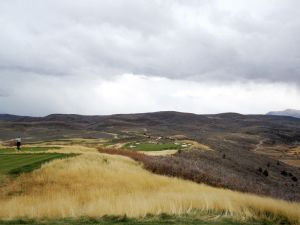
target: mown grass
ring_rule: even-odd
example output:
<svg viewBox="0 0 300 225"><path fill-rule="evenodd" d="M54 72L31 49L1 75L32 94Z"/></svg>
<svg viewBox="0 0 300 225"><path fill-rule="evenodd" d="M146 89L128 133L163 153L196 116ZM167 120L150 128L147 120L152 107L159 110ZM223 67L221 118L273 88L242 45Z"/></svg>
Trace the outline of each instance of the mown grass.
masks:
<svg viewBox="0 0 300 225"><path fill-rule="evenodd" d="M30 154L0 154L0 173L4 174L17 175L21 173L29 172L40 167L43 163L50 161L54 159L62 158L71 156L71 154L46 153L42 153L32 154L28 153Z"/></svg>
<svg viewBox="0 0 300 225"><path fill-rule="evenodd" d="M162 214L157 216L147 216L144 218L129 218L125 216L106 216L99 218L91 218L87 217L75 218L70 218L51 220L47 219L41 220L24 219L18 220L0 221L0 225L17 225L21 224L44 225L81 225L85 224L92 225L110 225L114 224L137 225L155 225L159 224L166 225L164 224L185 225L244 225L279 225L289 224L282 221L272 221L264 220L256 221L258 220L238 221L217 215L218 214L207 214L199 213L201 214L192 215L188 214L179 216L175 215Z"/></svg>
<svg viewBox="0 0 300 225"><path fill-rule="evenodd" d="M11 148L0 148L0 154L4 153L8 153L23 152L44 152L50 150L61 149L61 147L52 146L54 147L21 147L20 151L15 148L9 147Z"/></svg>
<svg viewBox="0 0 300 225"><path fill-rule="evenodd" d="M124 147L124 148L136 151L158 151L175 149L179 149L182 147L179 145L177 145L173 143L137 143L127 143Z"/></svg>

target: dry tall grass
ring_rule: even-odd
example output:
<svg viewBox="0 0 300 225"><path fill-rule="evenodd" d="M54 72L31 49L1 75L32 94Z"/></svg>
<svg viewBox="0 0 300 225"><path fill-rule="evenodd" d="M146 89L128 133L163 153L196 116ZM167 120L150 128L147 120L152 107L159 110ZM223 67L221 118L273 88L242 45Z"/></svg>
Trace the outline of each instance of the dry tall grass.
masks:
<svg viewBox="0 0 300 225"><path fill-rule="evenodd" d="M46 152L59 153L74 153L79 154L96 153L98 152L96 148L89 147L78 145L67 146L61 145L55 145L58 147L62 147L59 149L51 149Z"/></svg>
<svg viewBox="0 0 300 225"><path fill-rule="evenodd" d="M222 211L241 219L250 217L261 218L272 215L285 217L296 224L300 224L300 205L272 199L215 188L175 178L171 178L153 174L145 170L136 162L126 157L101 154L86 154L76 157L53 161L45 165L40 169L28 174L24 174L11 183L0 190L0 219L10 219L23 217L34 218L53 218L87 216L96 217L104 215L127 215L133 217L144 216L149 213L153 214L168 213L176 214L187 213L193 210L213 210Z"/></svg>
<svg viewBox="0 0 300 225"><path fill-rule="evenodd" d="M164 150L160 151L140 151L138 152L142 153L146 155L155 156L163 156L172 155L178 152L178 150Z"/></svg>

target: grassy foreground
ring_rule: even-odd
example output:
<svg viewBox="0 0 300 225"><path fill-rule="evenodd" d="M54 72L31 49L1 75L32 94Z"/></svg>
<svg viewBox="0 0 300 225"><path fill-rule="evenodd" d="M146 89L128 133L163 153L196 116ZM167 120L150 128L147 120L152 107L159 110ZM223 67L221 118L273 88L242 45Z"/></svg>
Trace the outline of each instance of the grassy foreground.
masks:
<svg viewBox="0 0 300 225"><path fill-rule="evenodd" d="M188 214L194 211L211 212L229 216L240 221L251 219L258 221L278 221L283 222L288 221L294 224L300 224L300 204L283 201L211 187L203 184L200 185L192 182L153 174L145 170L136 162L126 157L92 153L75 157L57 160L42 165L41 169L20 176L7 185L0 188L0 220L26 218L39 219L48 218L63 224L68 222L56 219L88 217L97 218L107 215L125 215L136 218L145 217L149 214L158 215L162 213L176 215ZM176 224L194 224L181 221L180 217L175 217ZM218 224L243 224L232 221L222 221ZM139 219L129 219L127 224L136 224ZM152 219L148 222L143 220L146 224L160 224ZM109 220L102 224L113 224ZM101 222L94 220L94 225ZM211 224L207 221L202 224ZM191 221L196 220L192 217ZM5 224L10 222L1 222Z"/></svg>
<svg viewBox="0 0 300 225"><path fill-rule="evenodd" d="M159 224L164 225L164 224L185 225L277 225L275 224L281 225L288 224L283 221L266 221L268 220L258 221L253 220L245 221L238 221L228 218L224 217L220 217L216 215L205 215L201 214L189 215L183 215L179 216L173 215L162 214L158 216L148 216L144 218L128 218L125 216L106 216L99 218L91 218L83 217L75 219L74 218L58 219L55 220L51 219L33 220L27 219L4 221L0 221L0 225L17 225L21 224L42 225L81 225L85 224L92 225L110 225L114 224L127 225L155 225Z"/></svg>

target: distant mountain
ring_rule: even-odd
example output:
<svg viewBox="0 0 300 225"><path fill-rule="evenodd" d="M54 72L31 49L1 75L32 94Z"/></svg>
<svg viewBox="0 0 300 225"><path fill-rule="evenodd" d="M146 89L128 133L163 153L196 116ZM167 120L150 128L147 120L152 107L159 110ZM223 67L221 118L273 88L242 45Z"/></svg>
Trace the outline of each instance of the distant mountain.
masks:
<svg viewBox="0 0 300 225"><path fill-rule="evenodd" d="M21 116L14 115L8 114L0 114L0 120L7 121L12 121L17 119L21 117Z"/></svg>
<svg viewBox="0 0 300 225"><path fill-rule="evenodd" d="M290 116L298 118L300 118L300 110L291 109L287 109L283 111L272 111L267 113L267 115L271 115L284 116Z"/></svg>

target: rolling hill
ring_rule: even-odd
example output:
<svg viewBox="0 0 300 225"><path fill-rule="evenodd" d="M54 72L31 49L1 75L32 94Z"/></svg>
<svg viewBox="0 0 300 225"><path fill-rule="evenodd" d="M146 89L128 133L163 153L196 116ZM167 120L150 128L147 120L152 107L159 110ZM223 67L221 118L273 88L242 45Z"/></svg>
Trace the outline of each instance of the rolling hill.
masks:
<svg viewBox="0 0 300 225"><path fill-rule="evenodd" d="M292 117L268 115L245 115L234 113L227 113L211 115L201 115L186 113L168 111L162 112L131 114L122 114L103 116L94 116L55 114L44 117L28 117L22 116L0 115L0 141L6 141L21 135L25 143L34 143L42 141L49 141L73 138L80 138L105 139L113 143L125 144L130 142L143 140L155 142L159 137L164 142L174 142L178 137L204 145L209 147L213 151L201 151L193 149L189 151L183 151L171 156L164 156L154 157L148 166L151 171L170 176L177 176L194 181L207 183L214 186L221 187L294 201L300 201L300 188L299 184L300 176L300 154L298 150L300 141L300 119Z"/></svg>

